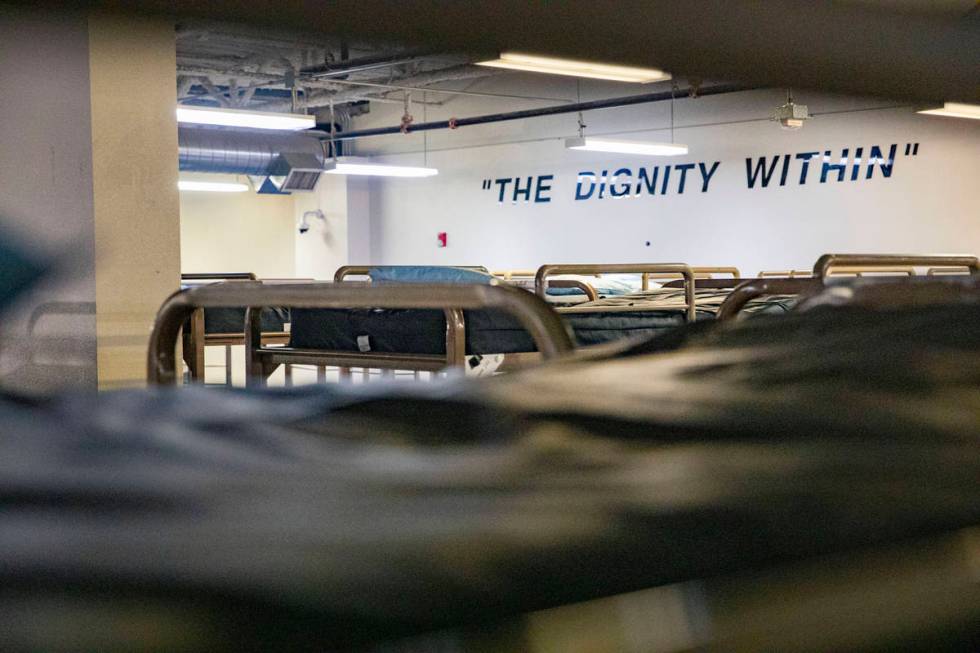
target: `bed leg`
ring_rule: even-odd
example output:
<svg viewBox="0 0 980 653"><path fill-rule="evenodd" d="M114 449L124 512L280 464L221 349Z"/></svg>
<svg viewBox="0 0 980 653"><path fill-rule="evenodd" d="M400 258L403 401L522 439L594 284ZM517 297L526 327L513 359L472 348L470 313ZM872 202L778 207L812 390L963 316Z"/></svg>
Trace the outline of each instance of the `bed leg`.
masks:
<svg viewBox="0 0 980 653"><path fill-rule="evenodd" d="M248 307L245 316L245 329L246 387L262 387L266 385L268 377L274 372L278 365L267 362L263 356L261 344L261 309Z"/></svg>
<svg viewBox="0 0 980 653"><path fill-rule="evenodd" d="M189 370L191 380L195 382L203 382L205 372L204 357L205 343L204 308L198 308L191 314L189 330L183 333L183 356Z"/></svg>
<svg viewBox="0 0 980 653"><path fill-rule="evenodd" d="M292 364L286 363L284 366L284 381L285 387L292 387L294 384L293 379L292 368Z"/></svg>
<svg viewBox="0 0 980 653"><path fill-rule="evenodd" d="M464 312L460 309L444 309L446 320L446 360L447 368L456 368L463 369L465 365L466 352Z"/></svg>
<svg viewBox="0 0 980 653"><path fill-rule="evenodd" d="M338 370L339 380L342 382L350 382L351 378L351 369L348 367L339 367Z"/></svg>
<svg viewBox="0 0 980 653"><path fill-rule="evenodd" d="M326 382L326 367L322 365L316 365L316 380L318 384L322 384Z"/></svg>
<svg viewBox="0 0 980 653"><path fill-rule="evenodd" d="M233 380L232 369L233 365L232 348L230 345L225 345L225 385L229 387L233 386Z"/></svg>

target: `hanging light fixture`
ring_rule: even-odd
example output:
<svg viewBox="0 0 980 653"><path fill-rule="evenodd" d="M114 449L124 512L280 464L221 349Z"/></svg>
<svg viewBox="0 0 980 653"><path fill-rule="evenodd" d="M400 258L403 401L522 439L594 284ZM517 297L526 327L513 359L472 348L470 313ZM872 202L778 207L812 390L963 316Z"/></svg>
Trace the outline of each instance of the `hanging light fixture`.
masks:
<svg viewBox="0 0 980 653"><path fill-rule="evenodd" d="M980 119L980 105L950 102L945 102L942 107L935 107L918 111L919 115L920 114L972 119Z"/></svg>
<svg viewBox="0 0 980 653"><path fill-rule="evenodd" d="M262 129L298 131L313 128L316 124L315 117L311 115L286 113L263 112L198 106L178 106L176 110L177 122L182 123Z"/></svg>
<svg viewBox="0 0 980 653"><path fill-rule="evenodd" d="M216 182L189 180L178 180L178 187L180 191L222 192L227 193L245 192L249 190L249 186L243 183L225 182Z"/></svg>
<svg viewBox="0 0 980 653"><path fill-rule="evenodd" d="M670 143L588 137L584 133L586 126L583 121L582 113L579 111L578 137L565 139L565 149L650 156L673 156L687 154L689 150L687 145L674 143L673 92L677 85L672 88L670 111L670 123L671 139ZM578 101L581 102L580 91L578 91Z"/></svg>
<svg viewBox="0 0 980 653"><path fill-rule="evenodd" d="M434 168L392 165L377 163L373 163L366 159L361 159L353 157L346 157L327 162L324 174L347 175L384 176L393 177L426 177L438 175L438 170Z"/></svg>
<svg viewBox="0 0 980 653"><path fill-rule="evenodd" d="M438 174L438 169L426 167L392 165L373 162L368 159L356 157L339 157L337 153L337 144L334 126L334 105L330 102L331 122L330 144L332 159L326 161L324 168L324 174L415 178L434 176ZM409 95L405 96L405 113L403 117L403 125L407 125L412 121L409 112ZM427 162L427 138L425 142L425 155L424 162Z"/></svg>
<svg viewBox="0 0 980 653"><path fill-rule="evenodd" d="M687 154L689 150L686 145L671 143L660 143L588 137L566 138L565 145L567 149L587 151L656 156L669 156Z"/></svg>
<svg viewBox="0 0 980 653"><path fill-rule="evenodd" d="M671 75L661 70L556 58L512 52L505 52L500 54L498 59L479 62L476 65L522 71L599 79L611 81L638 83L650 83L672 79Z"/></svg>

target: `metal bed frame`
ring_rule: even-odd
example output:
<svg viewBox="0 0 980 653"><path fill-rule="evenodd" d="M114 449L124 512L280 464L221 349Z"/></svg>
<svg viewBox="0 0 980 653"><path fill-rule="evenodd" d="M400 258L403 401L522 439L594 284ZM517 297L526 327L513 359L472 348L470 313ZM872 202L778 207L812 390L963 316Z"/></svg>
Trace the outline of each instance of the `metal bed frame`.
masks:
<svg viewBox="0 0 980 653"><path fill-rule="evenodd" d="M980 258L970 255L856 254L824 254L814 264L811 276L804 278L762 278L746 281L735 288L719 309L716 319L723 321L735 318L748 302L759 297L775 295L813 295L824 287L828 278L836 271L844 270L849 274L860 276L867 273L884 272L897 272L912 277L916 267L940 266L944 268L966 269L972 277L980 274Z"/></svg>
<svg viewBox="0 0 980 653"><path fill-rule="evenodd" d="M490 274L508 283L512 283L521 279L533 280L536 270L513 270L490 272L485 266L446 266L478 271ZM362 276L370 278L369 270L375 266L353 265L341 266L335 273L333 281L338 282L344 281L351 276ZM560 280L552 283L553 287L572 288L577 288L582 291L589 302L598 299L598 294L594 287L587 283L576 280Z"/></svg>
<svg viewBox="0 0 980 653"><path fill-rule="evenodd" d="M716 266L712 267L694 266L691 269L700 286L703 281L716 280L715 274L726 274L736 279L741 277L740 271L737 267L731 266ZM679 275L674 273L644 273L641 278L641 290L645 291L650 289L649 285L650 279L657 280L665 279L678 280ZM683 282L683 276L680 280Z"/></svg>
<svg viewBox="0 0 980 653"><path fill-rule="evenodd" d="M685 264L678 263L648 264L641 263L637 264L547 264L540 267L535 275L535 293L540 297L545 297L549 283L547 277L568 274L586 275L609 274L669 274L682 277L684 283L686 308L685 317L688 322L694 321L696 316L695 293L695 274L693 269ZM557 312L641 312L643 308L633 307L582 307L557 308Z"/></svg>
<svg viewBox="0 0 980 653"><path fill-rule="evenodd" d="M812 270L763 270L758 273L757 278L808 278L812 276Z"/></svg>
<svg viewBox="0 0 980 653"><path fill-rule="evenodd" d="M193 381L205 382L205 347L210 346L225 346L225 385L231 385L231 346L244 345L246 341L244 329L240 332L207 334L205 330L204 309L202 308L193 313L190 318L190 328L183 332L183 357ZM230 273L187 273L181 275L181 281L241 282L258 280L253 272L232 272ZM289 344L289 332L262 332L263 343L270 344Z"/></svg>
<svg viewBox="0 0 980 653"><path fill-rule="evenodd" d="M177 378L175 348L178 336L186 320L198 309L213 307L246 307L246 324L250 326L246 343L249 385L261 385L279 363L324 364L326 358L340 366L352 367L359 366L440 371L448 367L461 366L465 359L465 329L462 310L495 309L511 313L533 337L540 356L549 359L573 351L572 339L560 317L538 298L525 291L507 286L450 284L436 285L387 285L318 283L271 285L244 282L183 290L172 295L160 309L151 335L148 359L148 380L151 384L164 385L175 383ZM293 308L370 308L443 309L447 315L446 356L387 354L363 354L356 352L330 352L263 346L259 329L260 311L265 306L283 306Z"/></svg>

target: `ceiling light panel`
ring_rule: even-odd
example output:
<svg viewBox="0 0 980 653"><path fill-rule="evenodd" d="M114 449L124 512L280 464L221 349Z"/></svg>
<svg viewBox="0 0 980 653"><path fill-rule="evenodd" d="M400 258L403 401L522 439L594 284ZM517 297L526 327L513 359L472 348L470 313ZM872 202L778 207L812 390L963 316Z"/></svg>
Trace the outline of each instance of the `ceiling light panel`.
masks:
<svg viewBox="0 0 980 653"><path fill-rule="evenodd" d="M961 103L946 102L942 107L928 109L919 111L920 114L972 119L980 119L980 105Z"/></svg>
<svg viewBox="0 0 980 653"><path fill-rule="evenodd" d="M178 180L178 187L180 191L222 192L229 193L240 192L244 192L249 190L249 186L241 183L196 181L186 180Z"/></svg>
<svg viewBox="0 0 980 653"><path fill-rule="evenodd" d="M531 72L599 79L613 81L637 83L650 83L672 79L670 74L660 70L555 58L509 52L504 52L498 59L476 63L477 65Z"/></svg>
<svg viewBox="0 0 980 653"><path fill-rule="evenodd" d="M688 154L688 146L684 144L632 141L587 137L565 139L566 149L601 152L653 156L673 156Z"/></svg>
<svg viewBox="0 0 980 653"><path fill-rule="evenodd" d="M176 110L177 122L182 123L260 129L297 131L313 128L316 124L314 116L310 115L252 111L206 107L179 106Z"/></svg>
<svg viewBox="0 0 980 653"><path fill-rule="evenodd" d="M427 177L437 175L439 170L433 168L391 165L360 162L327 161L325 174L401 177Z"/></svg>

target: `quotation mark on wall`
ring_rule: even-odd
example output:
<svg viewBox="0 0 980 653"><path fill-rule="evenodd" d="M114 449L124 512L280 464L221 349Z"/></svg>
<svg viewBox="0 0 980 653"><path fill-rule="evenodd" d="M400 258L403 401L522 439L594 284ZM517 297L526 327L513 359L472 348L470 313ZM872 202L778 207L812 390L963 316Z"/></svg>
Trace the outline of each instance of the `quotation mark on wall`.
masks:
<svg viewBox="0 0 980 653"><path fill-rule="evenodd" d="M904 156L916 156L918 152L919 147L919 143L907 143L905 149Z"/></svg>
<svg viewBox="0 0 980 653"><path fill-rule="evenodd" d="M482 183L482 188L483 190L487 190L491 188L492 180L490 179L484 179Z"/></svg>

